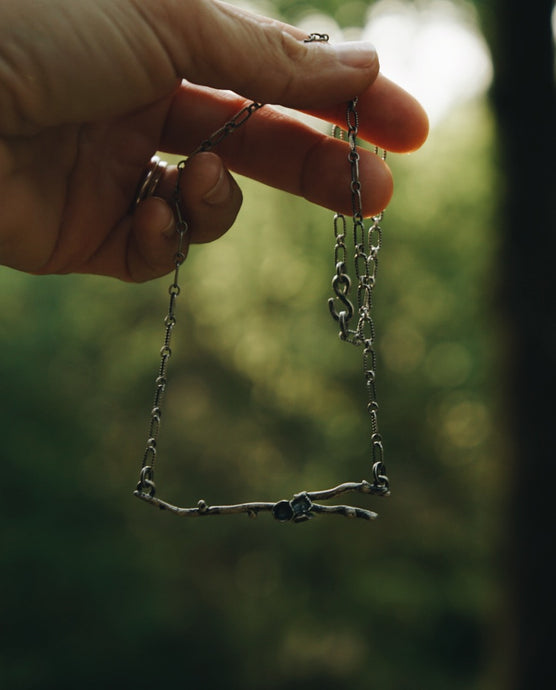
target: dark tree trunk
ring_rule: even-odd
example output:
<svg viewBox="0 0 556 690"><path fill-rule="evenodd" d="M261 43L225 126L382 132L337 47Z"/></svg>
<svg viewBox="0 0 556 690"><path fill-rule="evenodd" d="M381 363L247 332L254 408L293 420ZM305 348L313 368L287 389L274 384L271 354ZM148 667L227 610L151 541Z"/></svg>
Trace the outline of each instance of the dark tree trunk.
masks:
<svg viewBox="0 0 556 690"><path fill-rule="evenodd" d="M556 687L556 660L554 654L556 623L556 494L556 236L555 131L556 127L554 51L550 20L553 0L492 0L491 31L496 76L493 94L498 126L500 162L505 182L501 207L503 300L508 341L508 380L509 446L511 450L512 484L507 516L508 552L508 574L511 596L510 628L513 644L508 646L506 688L517 690Z"/></svg>

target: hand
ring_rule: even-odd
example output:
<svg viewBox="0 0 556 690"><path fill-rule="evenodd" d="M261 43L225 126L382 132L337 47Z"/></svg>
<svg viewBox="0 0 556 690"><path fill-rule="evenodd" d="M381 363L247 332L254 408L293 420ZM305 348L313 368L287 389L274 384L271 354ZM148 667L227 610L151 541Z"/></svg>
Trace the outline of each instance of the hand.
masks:
<svg viewBox="0 0 556 690"><path fill-rule="evenodd" d="M167 170L154 196L133 207L134 194L151 157L157 150L186 155L244 105L246 99L286 105L343 125L346 100L359 95L360 135L377 145L395 151L410 151L421 145L427 134L427 118L415 100L378 73L378 58L367 44L303 44L303 31L214 0L52 0L45 4L26 0L3 0L0 6L0 176L0 263L35 274L81 272L115 276L123 280L143 281L169 272L177 240L170 201L177 174L175 167ZM217 152L190 157L182 178L181 193L191 241L204 242L217 238L231 226L241 205L241 193L228 168L336 210L350 210L349 194L345 190L345 145L266 106L220 146ZM387 205L393 185L386 164L369 152L361 160L361 180L370 193L364 201L366 214L374 214Z"/></svg>

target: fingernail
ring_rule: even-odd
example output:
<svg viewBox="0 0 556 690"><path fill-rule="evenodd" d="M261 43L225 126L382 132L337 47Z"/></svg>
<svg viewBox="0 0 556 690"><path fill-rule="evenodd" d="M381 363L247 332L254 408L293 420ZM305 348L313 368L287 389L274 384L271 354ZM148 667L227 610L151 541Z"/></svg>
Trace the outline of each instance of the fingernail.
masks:
<svg viewBox="0 0 556 690"><path fill-rule="evenodd" d="M229 200L231 193L231 189L229 177L223 166L221 166L218 178L215 184L203 197L204 202L210 205L219 205Z"/></svg>
<svg viewBox="0 0 556 690"><path fill-rule="evenodd" d="M375 48L373 44L367 41L360 41L356 42L352 42L338 43L333 46L336 52L338 58L341 63L347 66L355 68L368 68L374 66L378 60L378 56Z"/></svg>

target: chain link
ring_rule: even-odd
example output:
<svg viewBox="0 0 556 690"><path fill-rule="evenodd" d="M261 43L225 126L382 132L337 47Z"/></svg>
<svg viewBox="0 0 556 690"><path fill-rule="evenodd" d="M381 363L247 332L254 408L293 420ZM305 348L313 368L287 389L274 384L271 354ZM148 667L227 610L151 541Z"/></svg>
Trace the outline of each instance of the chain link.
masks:
<svg viewBox="0 0 556 690"><path fill-rule="evenodd" d="M246 122L252 115L255 112L264 105L256 102L252 102L243 108L230 120L212 134L209 138L205 140L195 149L191 155L211 150L232 133ZM183 166L186 161L181 161Z"/></svg>
<svg viewBox="0 0 556 690"><path fill-rule="evenodd" d="M346 111L346 138L349 146L348 159L350 166L350 187L352 211L353 245L353 266L357 284L357 322L354 329L348 326L356 311L350 299L351 280L347 271L346 220L345 215L337 213L334 217L334 232L335 242L334 251L335 271L332 282L335 297L329 299L328 303L331 314L340 326L339 336L343 341L363 347L363 372L368 398L367 410L369 415L372 473L376 488L388 491L389 483L385 468L383 443L378 426L378 406L376 386L376 369L375 330L372 312L374 291L378 266L378 255L382 245L382 230L380 225L384 213L372 217L370 228L366 230L363 216L362 191L359 169L360 156L357 141L359 126L356 97L348 105ZM340 312L335 308L339 302L343 307ZM335 126L333 134L338 134ZM387 157L384 151L382 158Z"/></svg>

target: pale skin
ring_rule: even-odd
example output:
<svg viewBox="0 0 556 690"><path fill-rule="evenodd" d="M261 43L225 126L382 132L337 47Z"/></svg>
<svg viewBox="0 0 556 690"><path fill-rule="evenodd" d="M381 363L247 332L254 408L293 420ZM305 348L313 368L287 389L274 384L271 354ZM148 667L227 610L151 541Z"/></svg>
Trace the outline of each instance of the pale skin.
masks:
<svg viewBox="0 0 556 690"><path fill-rule="evenodd" d="M157 150L186 156L250 100L288 106L343 125L347 100L359 96L360 134L368 141L395 152L413 151L423 143L429 130L426 115L414 99L379 73L378 56L367 43L340 44L304 43L305 34L294 27L212 0L0 0L0 191L0 263L28 273L93 273L131 281L149 280L171 271L176 245L175 222L170 204L177 171L169 167L155 193L135 207L133 198L150 158ZM346 186L346 145L266 106L215 151L190 157L181 181L182 208L190 226L186 242L209 242L231 228L242 202L242 194L230 170L303 197L328 208L348 212L352 206ZM392 178L386 163L367 151L360 162L366 214L371 215L385 208L392 194Z"/></svg>

